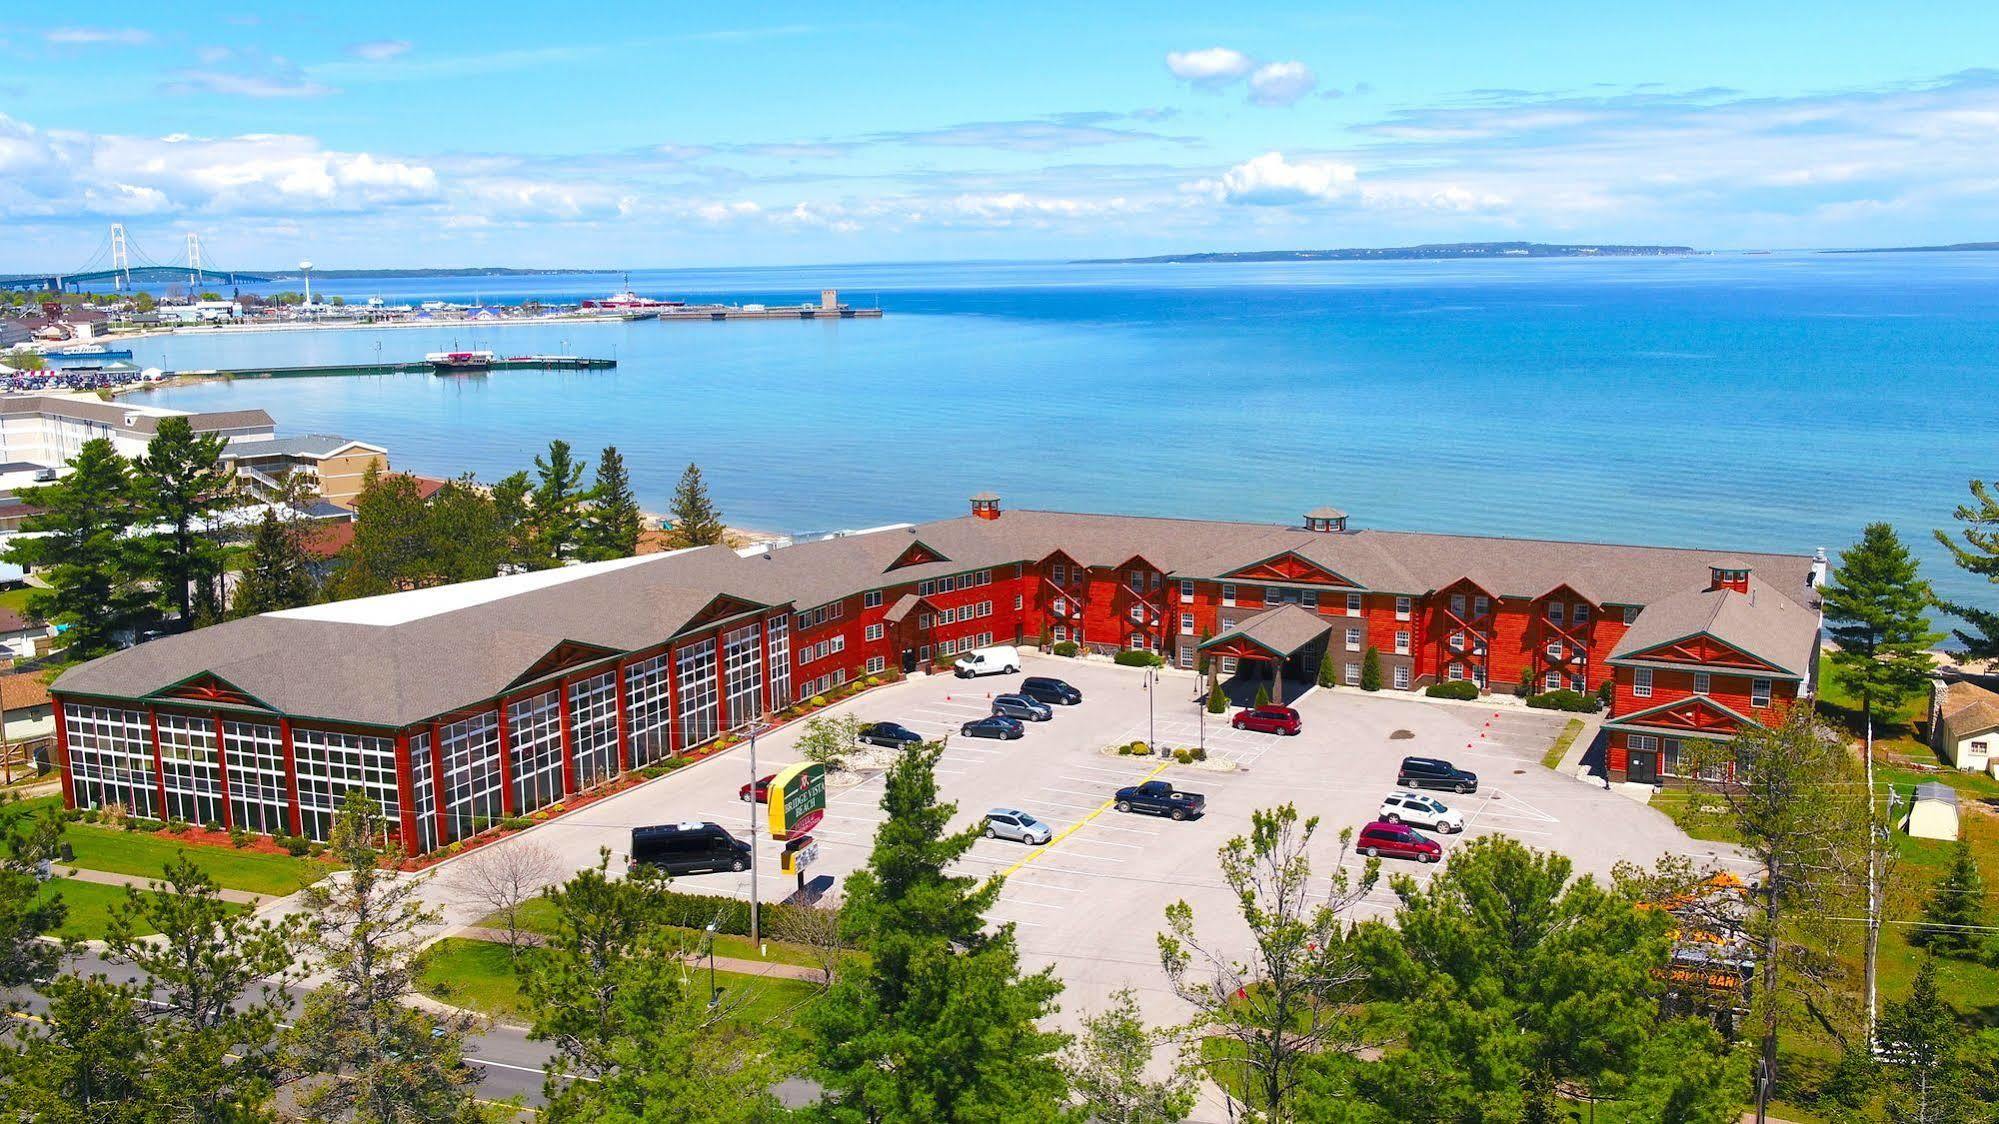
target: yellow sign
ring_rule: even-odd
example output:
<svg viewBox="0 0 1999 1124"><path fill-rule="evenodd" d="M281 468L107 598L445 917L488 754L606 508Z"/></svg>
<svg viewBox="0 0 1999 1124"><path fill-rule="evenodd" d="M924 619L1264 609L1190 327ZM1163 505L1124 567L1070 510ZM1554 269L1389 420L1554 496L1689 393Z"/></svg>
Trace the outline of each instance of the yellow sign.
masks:
<svg viewBox="0 0 1999 1124"><path fill-rule="evenodd" d="M823 765L806 762L787 766L774 775L768 787L768 820L770 833L775 840L786 840L807 833L823 819L826 802L825 770Z"/></svg>

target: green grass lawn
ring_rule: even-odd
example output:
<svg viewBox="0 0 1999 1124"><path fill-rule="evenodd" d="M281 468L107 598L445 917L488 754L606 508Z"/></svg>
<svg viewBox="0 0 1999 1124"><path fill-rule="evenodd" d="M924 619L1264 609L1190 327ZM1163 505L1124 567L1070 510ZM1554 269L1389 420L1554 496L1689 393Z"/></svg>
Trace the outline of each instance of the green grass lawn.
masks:
<svg viewBox="0 0 1999 1124"><path fill-rule="evenodd" d="M11 611L26 618L28 598L36 591L32 588L24 585L16 588L0 590L0 607Z"/></svg>
<svg viewBox="0 0 1999 1124"><path fill-rule="evenodd" d="M419 983L421 990L436 999L505 1021L526 1024L532 1017L519 993L519 979L515 964L504 945L491 942L448 937L430 948ZM717 971L715 979L727 1002L747 998L746 1004L733 1015L737 1021L792 1027L797 1008L818 996L818 988L807 981ZM707 987L708 973L705 966L689 963L686 969L689 987L698 991ZM540 954L532 948L521 951L524 959Z"/></svg>
<svg viewBox="0 0 1999 1124"><path fill-rule="evenodd" d="M1686 818L1691 795L1689 790L1681 788L1668 788L1655 793L1648 805L1666 814L1692 838L1708 841L1734 844L1741 841L1740 835L1730 825L1711 822L1691 822Z"/></svg>
<svg viewBox="0 0 1999 1124"><path fill-rule="evenodd" d="M762 953L746 936L723 933L716 936L714 952L719 956L817 968L820 962L813 950L795 944L766 938ZM546 899L536 899L522 908L521 927L530 932L545 934L553 931L555 912L553 904ZM706 932L696 929L669 927L686 935L696 949L705 949ZM501 928L497 917L487 917L480 923L487 928Z"/></svg>
<svg viewBox="0 0 1999 1124"><path fill-rule="evenodd" d="M193 845L157 834L81 823L65 824L63 839L74 850L73 866L148 879L161 878L166 861L183 851L225 888L272 896L285 896L324 877L332 868L320 861L219 846ZM61 808L61 797L52 795L0 805L0 822L38 813L43 808Z"/></svg>
<svg viewBox="0 0 1999 1124"><path fill-rule="evenodd" d="M58 935L74 939L104 939L113 905L122 905L128 898L125 888L58 878L43 884L38 893L44 900L59 893L68 909L64 924L56 931ZM142 924L135 928L135 935L151 935L156 930ZM248 907L230 902L226 907L232 912L239 912Z"/></svg>
<svg viewBox="0 0 1999 1124"><path fill-rule="evenodd" d="M1584 728L1584 720L1577 718L1570 718L1547 752L1542 756L1541 763L1544 768L1555 769L1564 755L1571 747Z"/></svg>
<svg viewBox="0 0 1999 1124"><path fill-rule="evenodd" d="M1898 708L1875 707L1874 732L1877 753L1901 755L1916 760L1934 761L1934 753L1921 738L1927 717L1928 693L1922 693ZM1817 712L1858 740L1865 736L1865 723L1859 699L1848 690L1838 669L1828 654L1821 654L1818 666Z"/></svg>

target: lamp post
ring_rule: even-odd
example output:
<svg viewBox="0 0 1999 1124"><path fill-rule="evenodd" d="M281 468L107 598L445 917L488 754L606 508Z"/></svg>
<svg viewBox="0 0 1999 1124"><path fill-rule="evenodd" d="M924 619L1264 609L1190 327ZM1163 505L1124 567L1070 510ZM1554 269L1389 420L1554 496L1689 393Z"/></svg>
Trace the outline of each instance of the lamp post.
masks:
<svg viewBox="0 0 1999 1124"><path fill-rule="evenodd" d="M749 802L749 830L751 843L750 882L750 937L753 947L761 947L760 937L758 853L760 849L757 831L758 802L756 798L756 786L758 782L757 759L757 736L761 727L760 717L749 726L748 742L749 782L751 786L751 798Z"/></svg>
<svg viewBox="0 0 1999 1124"><path fill-rule="evenodd" d="M706 927L707 943L707 949L710 977L710 999L707 1006L711 1011L719 1005L719 993L716 987L715 956L714 948L718 927L717 920L712 920Z"/></svg>
<svg viewBox="0 0 1999 1124"><path fill-rule="evenodd" d="M1145 685L1148 707L1148 735L1147 744L1149 749L1156 754L1163 751L1157 746L1154 717L1154 700L1156 696L1157 673L1155 668L1147 667L1145 675Z"/></svg>

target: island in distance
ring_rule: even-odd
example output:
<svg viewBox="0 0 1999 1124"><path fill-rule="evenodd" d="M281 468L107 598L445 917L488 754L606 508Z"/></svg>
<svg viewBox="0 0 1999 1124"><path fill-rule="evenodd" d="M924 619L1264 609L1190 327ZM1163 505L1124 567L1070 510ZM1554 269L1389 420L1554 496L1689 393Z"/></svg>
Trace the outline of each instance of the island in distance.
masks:
<svg viewBox="0 0 1999 1124"><path fill-rule="evenodd" d="M1641 245L1573 245L1524 242L1472 242L1391 247L1264 251L1208 252L1111 259L1084 259L1070 264L1131 264L1242 263L1301 261L1402 260L1523 257L1658 256L1693 254L1699 252L1688 246Z"/></svg>

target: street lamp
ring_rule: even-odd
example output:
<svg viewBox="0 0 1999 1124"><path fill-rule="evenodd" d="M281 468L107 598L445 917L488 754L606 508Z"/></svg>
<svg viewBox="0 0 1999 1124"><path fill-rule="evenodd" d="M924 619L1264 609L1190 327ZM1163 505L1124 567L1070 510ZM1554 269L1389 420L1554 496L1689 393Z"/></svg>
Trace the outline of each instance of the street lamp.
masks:
<svg viewBox="0 0 1999 1124"><path fill-rule="evenodd" d="M711 1011L719 1005L719 992L716 986L715 955L714 947L718 928L718 919L709 922L705 929L707 937L707 951L710 975L710 999L707 1006Z"/></svg>
<svg viewBox="0 0 1999 1124"><path fill-rule="evenodd" d="M751 843L750 881L750 938L753 947L761 948L760 931L758 852L758 803L756 799L756 788L758 781L757 756L757 737L762 728L761 717L752 722L748 730L748 757L751 798L749 802L749 835ZM766 792L766 801L770 798Z"/></svg>
<svg viewBox="0 0 1999 1124"><path fill-rule="evenodd" d="M1154 715L1154 700L1156 696L1157 673L1155 668L1148 667L1145 672L1145 687L1148 705L1148 734L1147 745L1155 753L1164 753L1156 742Z"/></svg>

